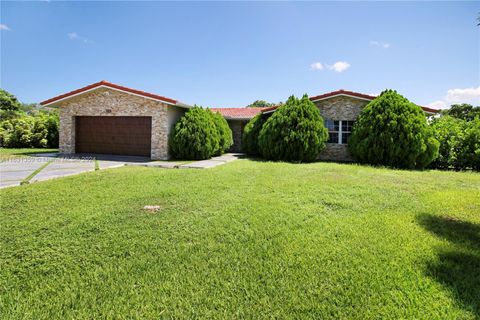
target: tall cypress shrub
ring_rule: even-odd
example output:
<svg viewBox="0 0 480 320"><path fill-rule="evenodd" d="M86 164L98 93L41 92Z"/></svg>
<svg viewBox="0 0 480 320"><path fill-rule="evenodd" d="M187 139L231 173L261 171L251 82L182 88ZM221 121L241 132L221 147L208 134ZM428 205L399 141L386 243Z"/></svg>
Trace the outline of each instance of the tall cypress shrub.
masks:
<svg viewBox="0 0 480 320"><path fill-rule="evenodd" d="M258 114L249 121L245 127L242 137L242 147L244 151L248 154L252 155L256 155L260 154L259 145L258 141L259 137L260 130L261 130L265 121L265 116L261 114Z"/></svg>
<svg viewBox="0 0 480 320"><path fill-rule="evenodd" d="M232 146L233 142L233 138L232 131L229 126L226 120L221 114L217 112L213 112L208 109L208 111L211 115L217 129L219 137L219 144L217 149L214 154L216 155L220 155L224 153Z"/></svg>
<svg viewBox="0 0 480 320"><path fill-rule="evenodd" d="M272 160L277 160L307 162L316 160L321 150L325 147L325 143L328 138L328 132L318 109L309 99L305 94L301 99L291 96L284 105L278 108L263 125L259 135L259 148L261 153L264 158Z"/></svg>
<svg viewBox="0 0 480 320"><path fill-rule="evenodd" d="M439 142L434 138L432 129L428 124L425 114L420 107L414 104L393 90L386 90L378 97L369 103L362 111L355 124L348 144L350 152L359 162L401 168L424 168L438 156Z"/></svg>
<svg viewBox="0 0 480 320"><path fill-rule="evenodd" d="M178 159L197 160L209 159L220 149L220 136L214 120L211 111L195 106L187 111L178 121L174 127L170 139L170 149L173 156Z"/></svg>

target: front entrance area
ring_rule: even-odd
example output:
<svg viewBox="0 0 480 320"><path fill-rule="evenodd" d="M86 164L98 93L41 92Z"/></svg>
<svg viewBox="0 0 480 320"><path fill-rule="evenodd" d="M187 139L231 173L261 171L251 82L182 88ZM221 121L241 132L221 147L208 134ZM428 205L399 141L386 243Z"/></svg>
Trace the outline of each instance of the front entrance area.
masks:
<svg viewBox="0 0 480 320"><path fill-rule="evenodd" d="M75 119L75 153L91 153L140 156L151 156L151 137L152 121L151 117L110 116L77 116Z"/></svg>

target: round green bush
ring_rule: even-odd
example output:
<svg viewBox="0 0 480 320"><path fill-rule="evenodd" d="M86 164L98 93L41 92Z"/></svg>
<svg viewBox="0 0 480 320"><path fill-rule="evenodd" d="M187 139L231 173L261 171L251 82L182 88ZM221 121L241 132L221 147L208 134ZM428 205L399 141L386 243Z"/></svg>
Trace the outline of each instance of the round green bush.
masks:
<svg viewBox="0 0 480 320"><path fill-rule="evenodd" d="M250 120L245 127L242 137L242 147L244 152L251 155L256 155L260 154L259 146L258 141L260 131L262 127L265 122L265 115L258 114Z"/></svg>
<svg viewBox="0 0 480 320"><path fill-rule="evenodd" d="M213 153L216 155L220 155L224 153L231 147L233 143L233 139L232 132L229 126L227 121L225 119L220 113L216 112L211 112L211 110L208 110L210 113L214 122L219 135L219 145L218 149Z"/></svg>
<svg viewBox="0 0 480 320"><path fill-rule="evenodd" d="M434 138L432 128L428 125L426 117L422 109L393 90L386 90L378 97L369 103L361 112L354 126L348 145L350 151L354 158L360 162L376 165L384 165L399 168L424 168L438 156L439 142Z"/></svg>
<svg viewBox="0 0 480 320"><path fill-rule="evenodd" d="M316 160L321 150L325 147L325 143L328 138L328 131L324 126L324 122L317 107L309 99L306 94L301 99L291 96L284 105L280 107L267 119L259 133L259 148L263 157L270 160L277 160L301 162L307 162Z"/></svg>
<svg viewBox="0 0 480 320"><path fill-rule="evenodd" d="M193 160L201 160L211 158L220 148L220 136L219 131L216 126L211 111L195 106L187 111L178 121L174 127L170 137L170 149L173 156L178 159Z"/></svg>

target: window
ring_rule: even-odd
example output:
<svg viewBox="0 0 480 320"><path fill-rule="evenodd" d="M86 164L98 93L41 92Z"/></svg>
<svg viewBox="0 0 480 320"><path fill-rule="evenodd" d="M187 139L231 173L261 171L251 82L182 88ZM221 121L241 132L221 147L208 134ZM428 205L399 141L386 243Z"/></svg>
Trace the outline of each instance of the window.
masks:
<svg viewBox="0 0 480 320"><path fill-rule="evenodd" d="M347 144L348 142L348 138L350 137L354 122L355 121L341 121L342 125L341 141L338 143Z"/></svg>
<svg viewBox="0 0 480 320"><path fill-rule="evenodd" d="M329 138L327 142L328 143L338 143L340 126L340 122L339 121L329 120L325 120L325 126L328 130L329 134Z"/></svg>
<svg viewBox="0 0 480 320"><path fill-rule="evenodd" d="M354 124L354 121L340 120L325 120L325 127L328 129L329 135L328 143L343 144L348 144L348 139L351 134L352 128Z"/></svg>

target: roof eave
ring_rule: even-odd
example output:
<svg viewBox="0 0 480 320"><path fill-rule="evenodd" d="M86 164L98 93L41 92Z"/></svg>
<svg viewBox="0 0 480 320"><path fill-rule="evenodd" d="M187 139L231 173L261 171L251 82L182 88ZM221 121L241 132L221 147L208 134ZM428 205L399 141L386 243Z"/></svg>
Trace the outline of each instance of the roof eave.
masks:
<svg viewBox="0 0 480 320"><path fill-rule="evenodd" d="M313 102L315 102L332 98L340 96L345 96L357 99L368 101L371 101L376 98L374 97L363 97L361 96L344 93L340 93L332 95L323 97L313 97L309 99Z"/></svg>
<svg viewBox="0 0 480 320"><path fill-rule="evenodd" d="M41 102L40 103L43 107L54 105L82 94L96 90L100 88L106 88L129 94L141 97L147 99L164 103L169 105L176 106L184 108L191 108L192 106L172 99L166 98L163 99L157 95L117 85L105 81L101 81L93 84L70 92Z"/></svg>
<svg viewBox="0 0 480 320"><path fill-rule="evenodd" d="M238 117L222 116L227 120L234 120L245 121L250 120L255 116L249 117Z"/></svg>

